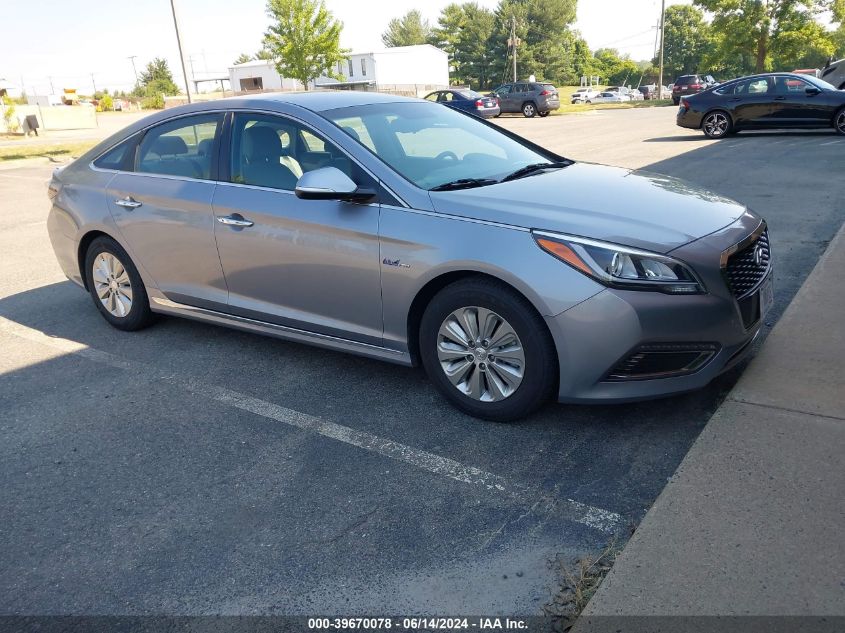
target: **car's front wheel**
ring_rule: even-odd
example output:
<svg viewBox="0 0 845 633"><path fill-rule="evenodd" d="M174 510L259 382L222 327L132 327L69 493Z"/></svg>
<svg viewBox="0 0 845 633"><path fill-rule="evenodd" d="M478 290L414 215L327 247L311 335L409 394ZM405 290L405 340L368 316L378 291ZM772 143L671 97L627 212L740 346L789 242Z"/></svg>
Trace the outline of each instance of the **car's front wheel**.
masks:
<svg viewBox="0 0 845 633"><path fill-rule="evenodd" d="M680 104L680 98L674 98L673 96L672 100L674 105L677 106Z"/></svg>
<svg viewBox="0 0 845 633"><path fill-rule="evenodd" d="M542 111L538 113L540 117L547 117L550 113L550 111Z"/></svg>
<svg viewBox="0 0 845 633"><path fill-rule="evenodd" d="M421 321L419 341L421 358L428 375L437 388L454 406L472 416L500 422L511 421L528 415L550 399L558 380L556 353L554 343L544 321L528 301L506 285L491 279L471 278L451 284L439 292L428 305Z"/></svg>
<svg viewBox="0 0 845 633"><path fill-rule="evenodd" d="M837 112L834 118L834 127L837 132L841 135L845 135L845 107Z"/></svg>
<svg viewBox="0 0 845 633"><path fill-rule="evenodd" d="M149 325L155 319L149 307L149 300L139 273L125 250L114 239L103 236L95 239L88 248L85 260L88 289L96 306L105 319L114 327L127 331L139 330Z"/></svg>
<svg viewBox="0 0 845 633"><path fill-rule="evenodd" d="M719 139L729 135L733 127L730 116L726 112L720 111L714 111L706 115L702 122L702 130L707 137L714 139Z"/></svg>
<svg viewBox="0 0 845 633"><path fill-rule="evenodd" d="M522 111L523 115L527 118L532 118L537 114L537 110L536 105L532 102L528 102L522 105Z"/></svg>

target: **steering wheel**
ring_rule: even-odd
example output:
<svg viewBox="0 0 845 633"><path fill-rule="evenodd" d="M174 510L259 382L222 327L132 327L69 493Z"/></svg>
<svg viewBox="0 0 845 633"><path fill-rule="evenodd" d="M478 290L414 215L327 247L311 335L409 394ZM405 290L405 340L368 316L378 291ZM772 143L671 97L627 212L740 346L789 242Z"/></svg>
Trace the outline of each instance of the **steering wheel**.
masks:
<svg viewBox="0 0 845 633"><path fill-rule="evenodd" d="M452 151L447 150L442 152L435 157L436 160L453 160L458 161L458 156Z"/></svg>

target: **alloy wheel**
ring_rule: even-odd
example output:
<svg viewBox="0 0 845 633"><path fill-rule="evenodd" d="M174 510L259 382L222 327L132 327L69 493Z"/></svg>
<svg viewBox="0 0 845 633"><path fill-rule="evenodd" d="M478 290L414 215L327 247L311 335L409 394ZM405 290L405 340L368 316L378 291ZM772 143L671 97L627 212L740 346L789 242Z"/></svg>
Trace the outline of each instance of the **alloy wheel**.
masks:
<svg viewBox="0 0 845 633"><path fill-rule="evenodd" d="M96 256L92 269L92 278L97 296L108 312L115 317L122 318L128 315L132 307L133 295L131 283L127 270L117 257L108 252L101 252Z"/></svg>
<svg viewBox="0 0 845 633"><path fill-rule="evenodd" d="M460 308L454 311L443 321L437 336L437 353L440 366L453 386L469 398L484 402L498 402L511 396L519 387L523 380L525 369L525 353L519 337L513 327L502 317L489 309L473 306Z"/></svg>
<svg viewBox="0 0 845 633"><path fill-rule="evenodd" d="M835 124L836 130L841 134L845 135L845 110L842 110L837 116Z"/></svg>
<svg viewBox="0 0 845 633"><path fill-rule="evenodd" d="M527 117L532 117L536 114L536 109L534 105L529 103L530 104L525 104L523 107L523 114Z"/></svg>
<svg viewBox="0 0 845 633"><path fill-rule="evenodd" d="M718 112L707 115L703 124L704 132L709 136L715 138L723 136L727 133L730 123L726 115Z"/></svg>

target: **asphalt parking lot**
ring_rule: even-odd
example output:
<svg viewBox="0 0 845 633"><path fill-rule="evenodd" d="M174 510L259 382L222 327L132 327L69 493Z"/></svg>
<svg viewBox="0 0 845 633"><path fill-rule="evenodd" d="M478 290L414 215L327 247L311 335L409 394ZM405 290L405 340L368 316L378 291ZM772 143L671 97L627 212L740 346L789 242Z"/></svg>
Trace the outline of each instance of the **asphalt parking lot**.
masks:
<svg viewBox="0 0 845 633"><path fill-rule="evenodd" d="M47 166L0 170L0 481L0 614L124 614L535 614L549 600L559 581L553 560L594 552L616 536L621 542L644 514L742 369L736 369L698 393L650 403L599 408L551 405L521 424L496 425L462 416L441 400L422 372L178 319L162 319L155 327L130 335L110 328L91 305L89 296L64 278L54 260L45 229ZM744 202L768 219L775 259L776 320L845 218L845 139L823 132L741 134L718 143L674 126L674 107L531 119L501 117L498 123L575 159L635 167L682 177Z"/></svg>

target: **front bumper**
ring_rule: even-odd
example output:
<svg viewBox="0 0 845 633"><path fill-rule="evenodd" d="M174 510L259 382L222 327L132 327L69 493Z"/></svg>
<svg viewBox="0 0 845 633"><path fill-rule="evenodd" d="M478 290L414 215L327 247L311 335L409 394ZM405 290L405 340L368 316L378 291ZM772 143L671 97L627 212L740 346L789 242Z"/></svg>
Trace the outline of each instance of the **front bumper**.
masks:
<svg viewBox="0 0 845 633"><path fill-rule="evenodd" d="M735 224L712 235L675 250L672 255L692 265L705 283L707 294L676 296L655 292L607 289L567 311L546 320L556 345L560 370L558 401L570 403L600 403L637 401L687 392L704 387L717 376L745 358L752 349L763 322L762 317L745 327L738 303L725 283L720 265L720 253L753 232L760 219L749 213ZM619 365L643 347L668 346L708 346L715 351L695 370L681 375L653 378L618 379L612 376Z"/></svg>

